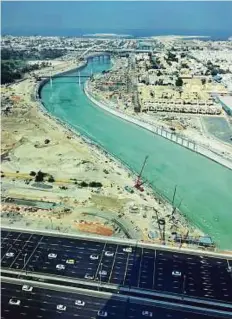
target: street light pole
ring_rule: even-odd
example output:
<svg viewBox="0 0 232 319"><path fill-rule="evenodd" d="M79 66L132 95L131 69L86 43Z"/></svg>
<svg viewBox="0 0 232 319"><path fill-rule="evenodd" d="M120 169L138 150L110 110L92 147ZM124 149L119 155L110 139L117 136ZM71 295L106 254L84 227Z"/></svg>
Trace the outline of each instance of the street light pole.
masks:
<svg viewBox="0 0 232 319"><path fill-rule="evenodd" d="M25 273L27 276L26 263L26 259L27 253L25 253L24 256L24 265Z"/></svg>
<svg viewBox="0 0 232 319"><path fill-rule="evenodd" d="M228 266L227 271L230 273L232 273L232 267L230 265L229 260L227 260L227 264Z"/></svg>
<svg viewBox="0 0 232 319"><path fill-rule="evenodd" d="M98 287L98 291L100 291L101 285L101 279L102 267L102 263L100 263L100 269L99 273L100 277L100 281Z"/></svg>
<svg viewBox="0 0 232 319"><path fill-rule="evenodd" d="M184 294L186 294L186 289L185 291L186 285L186 275L184 275L183 280L182 292L183 294L182 299L184 299Z"/></svg>

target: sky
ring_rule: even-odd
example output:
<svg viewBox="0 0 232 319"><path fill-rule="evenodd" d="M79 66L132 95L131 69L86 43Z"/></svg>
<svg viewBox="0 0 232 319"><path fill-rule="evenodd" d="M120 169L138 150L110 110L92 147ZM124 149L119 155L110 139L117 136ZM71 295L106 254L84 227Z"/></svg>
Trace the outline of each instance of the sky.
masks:
<svg viewBox="0 0 232 319"><path fill-rule="evenodd" d="M226 32L232 37L232 2L215 1L197 2L199 1L192 2L188 1L170 2L163 1L155 2L138 1L118 2L104 1L100 2L96 1L87 2L61 1L5 1L2 4L2 33L22 34L61 35L75 35L75 32L85 33L106 32L113 32L118 33L133 32L133 30L152 30L158 32L177 34L192 34L197 32L206 35L215 32Z"/></svg>

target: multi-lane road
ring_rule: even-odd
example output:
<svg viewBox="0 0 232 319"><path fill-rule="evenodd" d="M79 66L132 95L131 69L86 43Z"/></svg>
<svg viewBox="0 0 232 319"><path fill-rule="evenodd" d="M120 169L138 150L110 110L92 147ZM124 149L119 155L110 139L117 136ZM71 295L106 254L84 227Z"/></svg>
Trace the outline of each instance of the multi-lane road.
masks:
<svg viewBox="0 0 232 319"><path fill-rule="evenodd" d="M95 241L51 236L40 234L25 233L2 230L1 252L1 268L13 271L23 270L28 273L32 273L82 280L86 282L114 285L147 292L156 292L189 297L211 301L218 301L226 303L232 303L232 276L231 271L232 261L217 257L202 256L164 250L153 249L136 246L128 246L111 242Z"/></svg>
<svg viewBox="0 0 232 319"><path fill-rule="evenodd" d="M167 318L178 319L210 319L229 318L228 314L217 314L213 311L210 311L207 316L205 309L192 309L179 305L157 302L151 302L147 300L140 300L137 298L121 296L116 296L111 294L83 291L76 289L75 292L67 288L44 284L33 283L25 288L30 291L24 291L25 285L24 281L8 279L5 282L4 278L1 284L1 291L2 305L1 318L4 319L36 318L41 319L52 319L59 318L68 319L72 318L87 319L101 318L118 319L143 319L150 318L163 319Z"/></svg>

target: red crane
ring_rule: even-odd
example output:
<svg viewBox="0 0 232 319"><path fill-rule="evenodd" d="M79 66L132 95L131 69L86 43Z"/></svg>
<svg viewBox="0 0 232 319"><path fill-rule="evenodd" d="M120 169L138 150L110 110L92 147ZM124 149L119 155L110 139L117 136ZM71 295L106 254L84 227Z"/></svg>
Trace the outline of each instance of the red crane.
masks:
<svg viewBox="0 0 232 319"><path fill-rule="evenodd" d="M142 173L144 169L146 162L148 158L148 156L146 156L143 163L140 173L137 178L136 185L135 183L134 187L142 192L144 191L144 188L141 186L146 182L141 180Z"/></svg>

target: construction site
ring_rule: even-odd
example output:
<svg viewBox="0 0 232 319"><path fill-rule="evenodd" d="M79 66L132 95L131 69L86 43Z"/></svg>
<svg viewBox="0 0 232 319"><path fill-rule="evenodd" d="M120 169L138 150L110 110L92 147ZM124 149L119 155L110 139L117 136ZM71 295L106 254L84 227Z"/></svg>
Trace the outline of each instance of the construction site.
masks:
<svg viewBox="0 0 232 319"><path fill-rule="evenodd" d="M51 118L39 111L38 101L33 100L36 78L29 78L5 89L3 96L2 141L2 167L1 171L3 200L1 216L3 225L60 231L70 233L90 233L98 235L112 236L135 239L147 242L173 245L179 247L180 245L214 249L214 243L204 235L202 231L191 225L175 206L163 199L150 188L143 176L148 158L145 153L138 176L134 175L108 154L92 143L88 143L80 136L74 135L68 128L63 128ZM124 79L113 79L118 86L125 86L125 91L130 95L133 84Z"/></svg>

